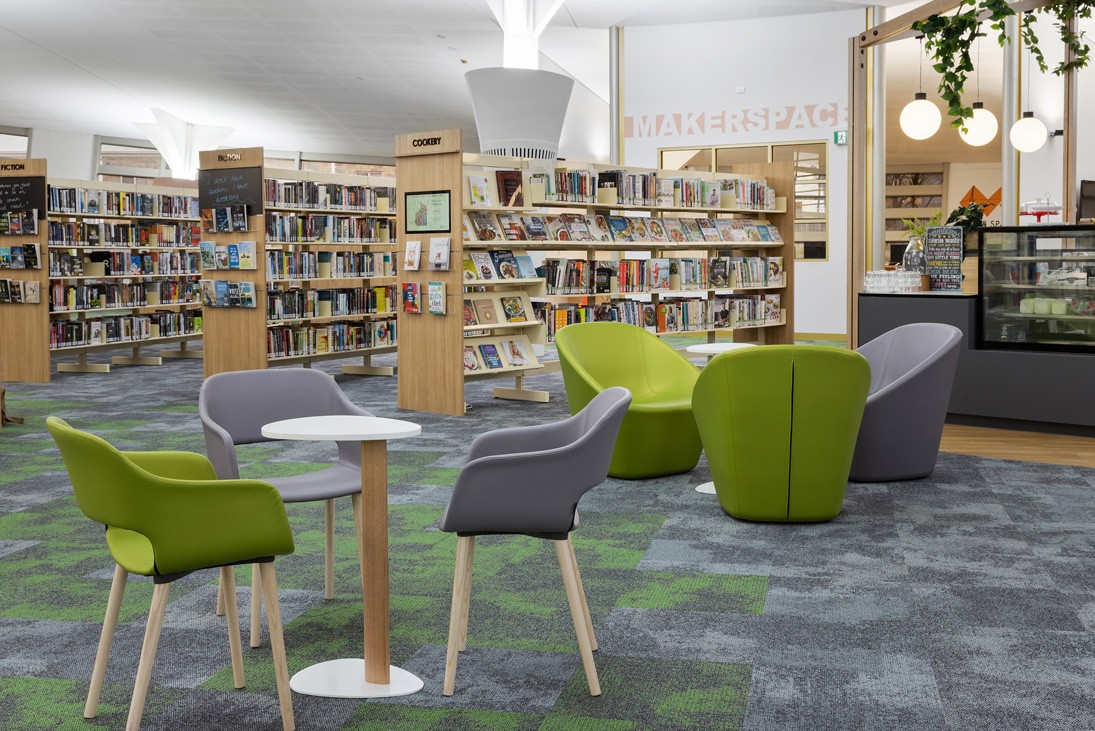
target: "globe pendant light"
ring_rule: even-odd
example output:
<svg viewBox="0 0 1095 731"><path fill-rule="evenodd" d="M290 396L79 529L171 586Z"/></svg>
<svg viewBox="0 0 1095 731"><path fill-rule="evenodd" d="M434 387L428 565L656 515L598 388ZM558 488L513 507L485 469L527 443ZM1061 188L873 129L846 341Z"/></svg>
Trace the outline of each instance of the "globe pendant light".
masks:
<svg viewBox="0 0 1095 731"><path fill-rule="evenodd" d="M930 138L939 129L942 119L940 111L936 105L927 99L927 95L923 91L922 77L923 57L923 35L917 37L921 40L920 61L920 77L919 90L914 96L914 100L906 105L902 110L899 121L902 131L910 138L916 140L922 140Z"/></svg>
<svg viewBox="0 0 1095 731"><path fill-rule="evenodd" d="M1048 137L1048 132L1044 122L1034 117L1033 111L1025 111L1019 120L1014 123L1010 131L1009 138L1014 148L1020 152L1027 153L1036 151L1044 145ZM1031 53L1028 46L1027 53L1027 87L1026 104L1030 104L1031 73L1030 62ZM1029 11L1024 22L1029 22Z"/></svg>
<svg viewBox="0 0 1095 731"><path fill-rule="evenodd" d="M977 101L972 104L973 116L965 121L964 125L959 130L959 134L966 143L972 146L983 146L994 140L999 127L996 117L988 110L984 108L983 102ZM978 37L977 56L977 95L980 100L980 40Z"/></svg>

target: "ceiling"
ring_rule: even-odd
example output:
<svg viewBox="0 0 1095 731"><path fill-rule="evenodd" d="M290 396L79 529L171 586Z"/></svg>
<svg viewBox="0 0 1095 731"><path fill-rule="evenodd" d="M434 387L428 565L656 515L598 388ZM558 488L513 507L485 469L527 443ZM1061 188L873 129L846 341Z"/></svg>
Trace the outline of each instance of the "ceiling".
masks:
<svg viewBox="0 0 1095 731"><path fill-rule="evenodd" d="M142 136L133 122L154 122L150 109L159 107L190 123L231 127L237 131L223 144L237 146L261 145L271 149L390 158L396 133L423 129L462 128L467 149L478 148L472 111L462 76L468 69L501 65L501 33L489 5L500 0L84 0L0 0L0 125L132 138ZM844 10L878 3L837 0L566 0L541 40L541 67L570 73L584 90L608 104L607 28L613 26L694 23Z"/></svg>

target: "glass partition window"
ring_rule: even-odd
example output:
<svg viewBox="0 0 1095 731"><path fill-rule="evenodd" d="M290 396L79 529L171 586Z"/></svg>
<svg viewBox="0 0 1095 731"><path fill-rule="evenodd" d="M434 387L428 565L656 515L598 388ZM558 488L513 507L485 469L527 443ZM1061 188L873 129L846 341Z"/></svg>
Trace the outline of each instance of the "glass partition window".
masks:
<svg viewBox="0 0 1095 731"><path fill-rule="evenodd" d="M0 158L26 159L28 152L28 145L29 139L27 135L0 133Z"/></svg>

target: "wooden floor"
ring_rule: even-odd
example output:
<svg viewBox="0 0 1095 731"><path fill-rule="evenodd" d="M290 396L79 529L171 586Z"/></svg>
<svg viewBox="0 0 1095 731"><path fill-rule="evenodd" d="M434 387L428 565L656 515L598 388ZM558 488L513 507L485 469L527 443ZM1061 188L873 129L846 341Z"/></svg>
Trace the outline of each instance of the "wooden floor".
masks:
<svg viewBox="0 0 1095 731"><path fill-rule="evenodd" d="M950 424L946 423L939 451L995 458L1061 465L1095 468L1095 438Z"/></svg>

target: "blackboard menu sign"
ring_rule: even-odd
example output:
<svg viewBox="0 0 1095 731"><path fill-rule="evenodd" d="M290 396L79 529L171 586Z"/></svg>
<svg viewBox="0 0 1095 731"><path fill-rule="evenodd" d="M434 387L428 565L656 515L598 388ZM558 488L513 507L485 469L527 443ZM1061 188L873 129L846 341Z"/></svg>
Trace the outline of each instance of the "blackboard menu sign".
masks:
<svg viewBox="0 0 1095 731"><path fill-rule="evenodd" d="M925 237L925 252L927 272L930 278L930 290L960 290L962 277L961 270L963 255L963 228L955 226L927 227Z"/></svg>
<svg viewBox="0 0 1095 731"><path fill-rule="evenodd" d="M263 211L263 176L261 167L205 169L199 171L199 208L206 209L227 207L235 204L247 204L249 215L261 215Z"/></svg>
<svg viewBox="0 0 1095 731"><path fill-rule="evenodd" d="M44 220L46 216L46 185L44 176L35 176L31 177L20 177L0 178L0 212L4 213L29 211L37 208L39 220Z"/></svg>

